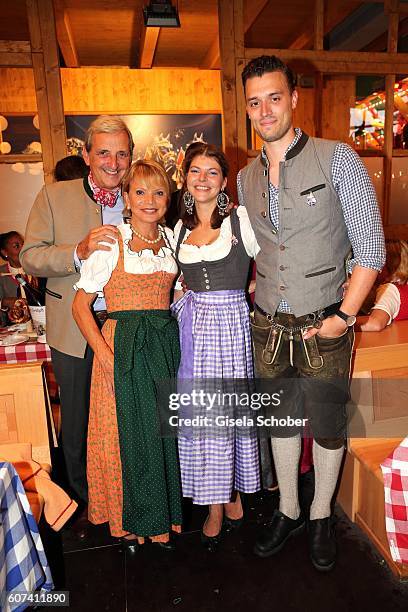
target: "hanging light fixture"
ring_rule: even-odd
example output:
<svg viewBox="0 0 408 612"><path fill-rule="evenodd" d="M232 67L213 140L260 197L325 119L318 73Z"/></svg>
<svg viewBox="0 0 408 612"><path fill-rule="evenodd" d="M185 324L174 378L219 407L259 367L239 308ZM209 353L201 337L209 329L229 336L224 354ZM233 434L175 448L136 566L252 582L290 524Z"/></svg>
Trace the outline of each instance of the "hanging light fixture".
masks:
<svg viewBox="0 0 408 612"><path fill-rule="evenodd" d="M150 0L149 4L143 8L144 23L146 27L180 27L180 22L177 7L173 6L170 0Z"/></svg>

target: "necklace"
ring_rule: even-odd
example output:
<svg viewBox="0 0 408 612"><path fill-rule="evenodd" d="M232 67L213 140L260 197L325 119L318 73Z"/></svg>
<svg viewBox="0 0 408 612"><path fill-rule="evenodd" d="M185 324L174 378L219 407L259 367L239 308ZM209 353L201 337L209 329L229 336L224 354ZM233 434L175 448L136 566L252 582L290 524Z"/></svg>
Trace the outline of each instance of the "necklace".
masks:
<svg viewBox="0 0 408 612"><path fill-rule="evenodd" d="M149 244L153 245L159 243L162 238L163 231L161 226L159 224L158 229L158 236L156 239L152 240L147 238L134 229L134 228L131 223L130 226L133 235L134 235L140 239L148 244Z"/></svg>

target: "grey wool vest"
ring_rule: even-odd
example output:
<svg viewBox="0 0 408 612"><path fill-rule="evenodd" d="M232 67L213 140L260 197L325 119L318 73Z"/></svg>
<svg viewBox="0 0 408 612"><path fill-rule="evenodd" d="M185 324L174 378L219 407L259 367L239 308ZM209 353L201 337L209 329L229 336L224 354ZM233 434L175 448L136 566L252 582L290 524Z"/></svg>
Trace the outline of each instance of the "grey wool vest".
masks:
<svg viewBox="0 0 408 612"><path fill-rule="evenodd" d="M279 230L274 226L270 218L269 205L269 182L267 162L260 156L241 171L241 182L245 205L260 248L257 258L256 302L264 311L274 314L280 301L284 298L296 316L302 316L342 300L342 286L346 277L346 262L351 250L350 244L339 198L332 184L331 167L336 142L327 140L312 138L303 133L299 141L288 153L285 161L280 163L279 174Z"/></svg>
<svg viewBox="0 0 408 612"><path fill-rule="evenodd" d="M179 251L186 232L186 227L182 226L179 236L176 249L175 256L184 276L184 280L188 288L195 292L245 289L247 283L249 272L249 265L251 259L246 252L241 235L239 218L235 209L232 209L230 216L231 227L233 238L230 251L225 258L215 261L203 261L189 264L183 263L179 260Z"/></svg>

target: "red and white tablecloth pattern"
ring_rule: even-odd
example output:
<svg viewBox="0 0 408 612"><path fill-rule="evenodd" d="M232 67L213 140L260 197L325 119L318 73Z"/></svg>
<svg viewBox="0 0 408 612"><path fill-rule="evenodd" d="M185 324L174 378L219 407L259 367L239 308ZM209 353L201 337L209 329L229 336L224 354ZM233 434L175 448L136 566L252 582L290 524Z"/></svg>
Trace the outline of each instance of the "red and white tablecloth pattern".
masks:
<svg viewBox="0 0 408 612"><path fill-rule="evenodd" d="M56 398L58 395L58 389L51 363L51 353L50 348L47 344L31 341L12 346L0 346L0 364L9 364L28 363L38 361L44 361L43 365L47 382L48 390L51 398Z"/></svg>
<svg viewBox="0 0 408 612"><path fill-rule="evenodd" d="M382 462L381 467L383 475L385 496L385 511L386 529L392 558L395 562L408 564L408 437L406 437L398 447Z"/></svg>

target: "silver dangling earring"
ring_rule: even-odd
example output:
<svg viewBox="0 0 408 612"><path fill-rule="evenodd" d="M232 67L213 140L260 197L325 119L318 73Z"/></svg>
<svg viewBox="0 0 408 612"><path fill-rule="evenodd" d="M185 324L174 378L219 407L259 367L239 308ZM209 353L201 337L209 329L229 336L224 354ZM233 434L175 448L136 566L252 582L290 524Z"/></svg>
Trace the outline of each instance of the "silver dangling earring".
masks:
<svg viewBox="0 0 408 612"><path fill-rule="evenodd" d="M230 202L228 195L225 193L223 189L222 189L217 196L216 200L218 209L221 216L225 216L227 210Z"/></svg>
<svg viewBox="0 0 408 612"><path fill-rule="evenodd" d="M188 214L191 215L193 214L194 204L195 204L195 200L192 194L187 190L186 190L183 195L183 203Z"/></svg>

